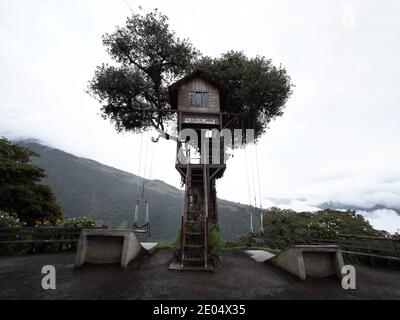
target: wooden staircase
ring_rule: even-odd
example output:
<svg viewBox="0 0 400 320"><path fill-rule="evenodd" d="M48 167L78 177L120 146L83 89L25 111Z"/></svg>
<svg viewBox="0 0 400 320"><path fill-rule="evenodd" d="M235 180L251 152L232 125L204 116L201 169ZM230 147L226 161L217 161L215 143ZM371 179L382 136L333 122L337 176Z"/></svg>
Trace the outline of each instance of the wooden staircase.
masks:
<svg viewBox="0 0 400 320"><path fill-rule="evenodd" d="M185 199L182 218L180 261L182 269L205 270L209 269L208 252L208 210L209 204L208 185L208 171L206 165L194 168L188 162L186 172L186 178Z"/></svg>

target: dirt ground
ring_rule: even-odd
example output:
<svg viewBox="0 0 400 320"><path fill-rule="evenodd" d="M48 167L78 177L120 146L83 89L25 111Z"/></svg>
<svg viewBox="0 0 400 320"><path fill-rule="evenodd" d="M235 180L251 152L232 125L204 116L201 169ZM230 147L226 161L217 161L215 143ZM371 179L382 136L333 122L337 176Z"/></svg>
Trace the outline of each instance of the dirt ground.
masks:
<svg viewBox="0 0 400 320"><path fill-rule="evenodd" d="M357 276L357 289L344 291L337 278L319 279L308 279L303 282L267 263L259 263L250 258L249 254L239 251L226 251L221 256L221 262L215 272L173 271L167 269L173 254L171 249L163 249L156 252L137 266L124 271L118 265L87 265L79 269L73 269L74 253L66 253L0 257L0 299L400 299L400 272L363 266L356 266ZM41 286L41 268L45 265L55 265L57 288L53 290L43 290Z"/></svg>

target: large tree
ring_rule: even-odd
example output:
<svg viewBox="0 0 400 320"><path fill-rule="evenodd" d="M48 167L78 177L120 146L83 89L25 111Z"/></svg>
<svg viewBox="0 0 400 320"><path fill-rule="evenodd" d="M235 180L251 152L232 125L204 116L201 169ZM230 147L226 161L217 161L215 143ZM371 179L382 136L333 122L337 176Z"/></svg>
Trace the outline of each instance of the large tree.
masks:
<svg viewBox="0 0 400 320"><path fill-rule="evenodd" d="M145 15L135 14L127 19L125 27L118 27L114 33L103 35L103 43L110 55L117 65L104 64L96 68L94 79L89 83L89 90L102 104L102 115L114 122L118 131L130 130L137 131L145 130L151 127L159 128L163 130L165 125L172 117L172 113L156 112L141 112L145 110L164 110L170 108L167 86L175 79L184 75L194 61L198 54L188 40L177 38L174 32L170 32L167 17L156 10Z"/></svg>
<svg viewBox="0 0 400 320"><path fill-rule="evenodd" d="M285 104L291 93L292 83L284 68L274 66L270 60L260 56L249 58L242 52L229 51L219 58L203 57L187 39L180 39L170 30L166 16L155 10L146 14L135 14L127 19L125 27L118 27L114 33L103 35L103 43L114 62L114 65L104 64L96 68L94 77L89 83L89 92L102 103L102 116L111 120L119 131L141 131L153 127L163 130L173 118L173 113L164 112L171 109L168 94L168 85L191 71L200 70L213 79L220 82L222 86L221 108L223 112L241 114L241 121L232 122L230 128L255 128L255 138L260 137L265 131L270 121L276 117L282 115Z"/></svg>
<svg viewBox="0 0 400 320"><path fill-rule="evenodd" d="M197 60L192 68L195 70L205 70L209 78L222 84L223 89L221 92L221 112L233 113L237 113L241 115L240 121L232 122L230 128L255 129L255 139L260 137L265 131L270 121L279 116L283 116L283 110L288 99L292 91L292 84L286 70L280 66L278 67L274 66L271 60L261 56L250 58L246 56L243 52L229 51L219 58L203 57Z"/></svg>
<svg viewBox="0 0 400 320"><path fill-rule="evenodd" d="M38 221L40 222L47 221L54 224L62 218L61 208L49 186L40 183L41 179L45 177L44 170L30 163L32 156L39 156L30 149L12 143L4 138L0 138L0 210L16 215L19 219L27 223L27 225L33 225Z"/></svg>

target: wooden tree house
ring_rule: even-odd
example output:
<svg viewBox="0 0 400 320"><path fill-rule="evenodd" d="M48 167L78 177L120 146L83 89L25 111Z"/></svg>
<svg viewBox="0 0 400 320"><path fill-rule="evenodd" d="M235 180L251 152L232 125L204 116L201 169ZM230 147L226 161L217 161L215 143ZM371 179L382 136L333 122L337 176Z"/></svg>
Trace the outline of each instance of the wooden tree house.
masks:
<svg viewBox="0 0 400 320"><path fill-rule="evenodd" d="M197 71L172 84L169 88L171 107L177 111L177 124L178 130L181 134L177 141L176 168L180 174L185 187L184 201L181 222L181 240L178 255L180 265L179 269L198 269L208 270L214 267L210 265L209 256L208 238L209 226L218 226L218 214L216 190L216 180L222 177L226 168L223 137L211 135L207 140L202 139L206 131L216 129L220 132L236 115L220 112L220 96L221 86L216 82L210 80L201 72ZM193 129L198 139L197 147L190 146L184 129ZM219 152L215 153L217 147Z"/></svg>

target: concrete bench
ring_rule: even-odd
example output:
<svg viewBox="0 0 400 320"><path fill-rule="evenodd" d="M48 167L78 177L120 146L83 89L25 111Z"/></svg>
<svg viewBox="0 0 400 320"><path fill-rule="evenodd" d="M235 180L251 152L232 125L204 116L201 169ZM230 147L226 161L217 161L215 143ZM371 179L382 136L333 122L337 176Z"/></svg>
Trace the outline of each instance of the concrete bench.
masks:
<svg viewBox="0 0 400 320"><path fill-rule="evenodd" d="M142 252L144 250L134 234L131 230L97 230L83 229L79 238L77 251L76 255L75 266L80 268L84 263L105 264L119 263L123 269L127 269L129 262L139 256Z"/></svg>
<svg viewBox="0 0 400 320"><path fill-rule="evenodd" d="M334 275L341 279L341 271L344 265L342 254L340 248L335 245L296 245L286 249L278 255L268 260L273 264L281 268L303 280L304 280L308 277L320 278L327 277Z"/></svg>

